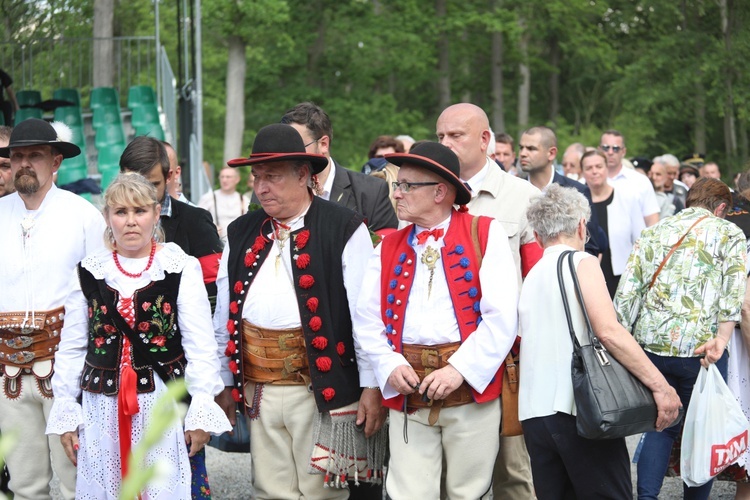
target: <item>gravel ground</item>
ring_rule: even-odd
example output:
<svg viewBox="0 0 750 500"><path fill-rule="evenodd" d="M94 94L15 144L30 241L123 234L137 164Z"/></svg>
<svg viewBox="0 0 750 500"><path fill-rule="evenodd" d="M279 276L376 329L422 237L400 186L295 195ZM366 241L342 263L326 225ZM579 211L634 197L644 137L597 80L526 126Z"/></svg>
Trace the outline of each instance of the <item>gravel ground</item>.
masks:
<svg viewBox="0 0 750 500"><path fill-rule="evenodd" d="M251 482L251 459L250 454L226 453L207 447L207 464L213 500L249 500L253 498L253 492ZM659 499L677 499L682 498L682 482L680 478L665 478ZM734 483L721 481L714 483L710 500L733 500L735 488ZM627 439L628 447L632 456L640 436L633 436ZM631 464L631 472L635 489L636 472L635 464ZM59 492L56 488L52 495L55 500L61 499ZM56 479L51 484L56 485Z"/></svg>

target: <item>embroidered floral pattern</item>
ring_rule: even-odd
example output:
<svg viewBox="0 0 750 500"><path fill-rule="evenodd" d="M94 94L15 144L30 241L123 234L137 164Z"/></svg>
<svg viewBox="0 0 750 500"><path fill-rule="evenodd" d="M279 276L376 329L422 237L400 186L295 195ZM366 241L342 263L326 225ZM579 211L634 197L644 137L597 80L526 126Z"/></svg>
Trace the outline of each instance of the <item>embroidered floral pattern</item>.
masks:
<svg viewBox="0 0 750 500"><path fill-rule="evenodd" d="M113 338L115 338L117 330L113 325L103 323L106 319L101 317L107 313L107 309L105 305L99 305L95 299L89 309L89 341L93 343L94 347L94 354L103 355L107 353L106 348L106 344L110 343Z"/></svg>
<svg viewBox="0 0 750 500"><path fill-rule="evenodd" d="M143 310L147 313L150 309L152 316L150 321L143 321L138 324L137 329L144 334L143 338L150 344L149 349L150 352L165 352L168 350L166 346L167 340L171 339L175 334L176 330L176 315L173 307L171 303L165 301L164 296L160 295L150 307Z"/></svg>

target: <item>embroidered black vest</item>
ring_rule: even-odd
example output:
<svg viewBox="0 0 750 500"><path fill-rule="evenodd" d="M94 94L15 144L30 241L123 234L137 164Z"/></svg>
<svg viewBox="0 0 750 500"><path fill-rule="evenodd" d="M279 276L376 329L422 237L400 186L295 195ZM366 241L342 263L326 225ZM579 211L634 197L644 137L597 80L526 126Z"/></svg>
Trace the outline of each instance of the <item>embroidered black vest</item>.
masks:
<svg viewBox="0 0 750 500"><path fill-rule="evenodd" d="M173 379L182 377L187 363L182 346L180 331L177 322L177 295L182 273L166 273L163 280L152 282L134 293L133 302L135 317L135 332L148 350L151 358L162 365L166 373ZM89 392L115 396L119 388L119 366L124 334L115 325L112 316L120 312L110 310L103 299L96 278L79 264L78 271L82 291L88 302L88 348L81 380L81 388ZM150 360L144 359L137 349L131 347L133 366L137 376L137 393L154 392L154 372ZM105 284L107 302L116 305L120 294Z"/></svg>
<svg viewBox="0 0 750 500"><path fill-rule="evenodd" d="M318 410L325 411L340 408L358 400L361 394L358 371L353 342L350 310L344 284L341 260L345 245L363 221L361 216L348 209L315 197L304 219L304 227L291 233L289 241L291 262L286 264L291 269L301 322L304 333L313 391ZM271 219L262 209L240 216L227 229L230 252L228 266L230 305L230 317L227 325L230 335L227 353L235 385L234 395L236 400L243 401L242 346L241 323L245 296L260 267L269 254L273 241L263 241L263 237L273 231ZM289 279L285 273L283 279Z"/></svg>

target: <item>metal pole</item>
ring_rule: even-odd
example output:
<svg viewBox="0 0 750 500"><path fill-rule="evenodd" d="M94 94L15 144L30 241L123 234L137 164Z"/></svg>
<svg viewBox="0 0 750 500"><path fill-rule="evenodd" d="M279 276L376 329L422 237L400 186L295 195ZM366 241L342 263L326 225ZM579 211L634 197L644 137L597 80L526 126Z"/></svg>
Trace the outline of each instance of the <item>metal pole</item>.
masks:
<svg viewBox="0 0 750 500"><path fill-rule="evenodd" d="M202 23L201 0L195 0L194 26L195 30L195 73L196 83L195 87L196 91L195 108L195 118L196 124L194 129L198 144L196 164L202 169L203 167L203 122L202 99Z"/></svg>
<svg viewBox="0 0 750 500"><path fill-rule="evenodd" d="M161 67L161 62L160 23L159 8L160 0L154 0L155 16L155 48L154 52L156 61L156 81L157 105L163 110L163 99L161 83L162 82Z"/></svg>

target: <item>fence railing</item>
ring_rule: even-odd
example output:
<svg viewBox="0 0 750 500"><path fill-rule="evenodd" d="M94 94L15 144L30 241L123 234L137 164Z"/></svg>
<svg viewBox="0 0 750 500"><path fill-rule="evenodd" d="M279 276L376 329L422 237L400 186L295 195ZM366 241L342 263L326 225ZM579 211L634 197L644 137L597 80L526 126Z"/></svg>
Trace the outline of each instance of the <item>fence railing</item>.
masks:
<svg viewBox="0 0 750 500"><path fill-rule="evenodd" d="M36 39L27 43L0 42L0 68L10 74L14 81L14 90L32 89L41 91L43 99L50 99L55 89L63 87L78 88L81 93L84 107L88 104L87 97L93 85L93 53L95 44L102 41L112 43L112 66L114 86L119 90L121 103L126 103L128 89L134 85L149 85L157 89L157 50L155 37L116 37L109 39L83 38L70 38Z"/></svg>

